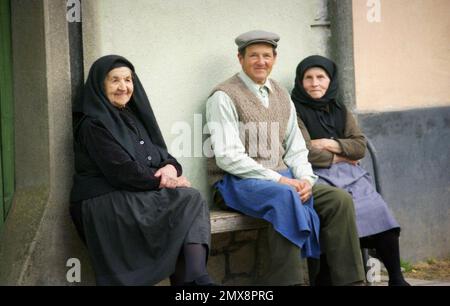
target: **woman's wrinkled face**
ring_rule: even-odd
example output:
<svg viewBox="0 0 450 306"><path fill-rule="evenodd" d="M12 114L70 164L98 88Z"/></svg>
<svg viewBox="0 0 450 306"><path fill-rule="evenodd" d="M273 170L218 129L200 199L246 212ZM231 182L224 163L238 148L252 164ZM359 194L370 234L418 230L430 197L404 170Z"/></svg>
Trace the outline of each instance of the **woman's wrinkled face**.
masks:
<svg viewBox="0 0 450 306"><path fill-rule="evenodd" d="M107 75L104 83L105 93L110 103L116 107L121 108L125 107L130 100L134 89L132 77L132 71L127 67L120 67L111 70Z"/></svg>
<svg viewBox="0 0 450 306"><path fill-rule="evenodd" d="M330 79L327 74L325 70L319 67L314 67L307 70L304 74L302 82L305 90L313 99L319 99L323 97L329 87L330 83Z"/></svg>

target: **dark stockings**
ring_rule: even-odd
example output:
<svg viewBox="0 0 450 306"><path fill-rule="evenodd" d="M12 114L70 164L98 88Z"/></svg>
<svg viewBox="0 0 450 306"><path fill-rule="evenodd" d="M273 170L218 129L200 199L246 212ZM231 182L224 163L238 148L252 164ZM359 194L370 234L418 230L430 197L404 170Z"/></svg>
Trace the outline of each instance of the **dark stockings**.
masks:
<svg viewBox="0 0 450 306"><path fill-rule="evenodd" d="M410 285L404 280L401 270L400 263L399 238L399 229L393 229L384 232L367 237L361 238L360 241L361 247L368 248L372 248L376 250L377 256L382 261L386 268L388 272L389 276L389 286L406 286Z"/></svg>
<svg viewBox="0 0 450 306"><path fill-rule="evenodd" d="M170 282L172 286L181 286L184 284L185 266L185 262L184 258L183 251L181 251L178 257L176 265L175 271L170 277Z"/></svg>
<svg viewBox="0 0 450 306"><path fill-rule="evenodd" d="M170 276L170 281L173 286L178 286L183 285L189 283L193 283L197 285L204 285L212 283L210 279L206 268L207 248L204 244L185 244L178 258L176 266L175 273Z"/></svg>
<svg viewBox="0 0 450 306"><path fill-rule="evenodd" d="M360 238L360 244L362 248L375 249L377 256L384 263L389 275L389 286L410 286L404 279L401 270L400 263L399 240L399 229L393 229L381 233L366 237ZM329 269L325 255L322 254L320 260L316 260L308 259L309 270L314 270L314 267L320 266L320 269L318 273L315 277L310 274L311 284L317 286L331 286L331 281Z"/></svg>

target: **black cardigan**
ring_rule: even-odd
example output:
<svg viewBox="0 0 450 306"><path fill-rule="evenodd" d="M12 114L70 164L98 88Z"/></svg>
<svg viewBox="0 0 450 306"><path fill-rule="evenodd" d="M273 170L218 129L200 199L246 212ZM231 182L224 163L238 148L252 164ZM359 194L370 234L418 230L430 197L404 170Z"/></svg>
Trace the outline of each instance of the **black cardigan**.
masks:
<svg viewBox="0 0 450 306"><path fill-rule="evenodd" d="M163 151L164 149L154 145L141 122L137 119L133 113L125 109L121 114L122 119L126 122L130 137L133 141L135 147L136 157L131 157L128 153L115 139L100 121L87 117L81 124L75 140L75 168L76 172L71 195L71 202L77 202L117 190L140 191L158 190L160 179L154 176L155 172L160 168L168 164L173 165L177 170L179 177L182 172L182 168L175 158ZM164 161L163 156L169 156Z"/></svg>

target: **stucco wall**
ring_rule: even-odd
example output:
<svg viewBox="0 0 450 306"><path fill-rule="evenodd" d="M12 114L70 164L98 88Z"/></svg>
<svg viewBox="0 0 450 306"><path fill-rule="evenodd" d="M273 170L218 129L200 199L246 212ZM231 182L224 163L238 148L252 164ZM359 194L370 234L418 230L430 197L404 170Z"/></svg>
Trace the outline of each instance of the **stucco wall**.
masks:
<svg viewBox="0 0 450 306"><path fill-rule="evenodd" d="M283 1L281 6L280 1L256 0L239 1L235 0L220 1L182 0L147 0L125 1L105 0L101 1L85 0L83 4L83 35L85 66L86 74L93 61L100 56L108 54L119 54L128 58L135 66L148 95L171 153L178 157L184 167L186 176L206 195L210 194L206 181L206 163L202 155L202 127L205 123L204 113L206 100L211 89L218 83L240 70L234 38L241 33L254 29L262 29L279 33L281 37L278 50L279 54L278 61L271 75L287 87L292 88L295 69L299 61L307 55L326 52L326 27L310 27L324 10L323 1L319 0L301 1L291 0ZM190 128L192 136L190 156L180 157L174 147L179 135L172 131L178 121Z"/></svg>
<svg viewBox="0 0 450 306"><path fill-rule="evenodd" d="M450 256L450 187L449 156L445 152L450 152L450 142L441 140L450 138L450 107L430 108L391 112L367 113L359 115L358 119L365 134L370 138L376 149L379 168L378 178L382 189L382 195L395 215L402 228L400 242L402 259L414 262L431 258L446 258Z"/></svg>
<svg viewBox="0 0 450 306"><path fill-rule="evenodd" d="M449 253L448 231L450 224L448 219L449 209L449 183L448 166L450 162L448 154L449 147L447 139L450 132L450 72L450 20L447 15L450 10L450 0L353 0L353 19L356 109L360 115L358 118L363 131L372 141L377 149L381 172L379 177L384 190L383 195L398 219L402 227L401 246L401 258L413 261L435 258L447 257Z"/></svg>
<svg viewBox="0 0 450 306"><path fill-rule="evenodd" d="M450 10L450 0L378 0L374 1L360 0L353 0L354 40L356 86L356 100L358 111L376 111L397 110L422 107L445 106L450 104L450 18L448 18Z"/></svg>

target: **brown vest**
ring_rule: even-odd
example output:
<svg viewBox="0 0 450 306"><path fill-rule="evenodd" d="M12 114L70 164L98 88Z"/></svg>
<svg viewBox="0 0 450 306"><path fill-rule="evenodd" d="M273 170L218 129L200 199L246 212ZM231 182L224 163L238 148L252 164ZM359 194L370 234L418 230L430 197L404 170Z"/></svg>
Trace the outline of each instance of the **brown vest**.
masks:
<svg viewBox="0 0 450 306"><path fill-rule="evenodd" d="M287 169L283 161L284 152L283 143L285 136L291 108L290 103L290 97L286 90L277 83L270 79L272 91L269 91L269 108L264 107L261 102L247 87L237 74L215 87L210 94L211 97L216 91L223 91L231 98L238 113L240 138L245 148L245 152L253 159L267 168L276 171ZM223 177L225 172L216 165L215 158L213 157L208 159L208 182L212 185Z"/></svg>

